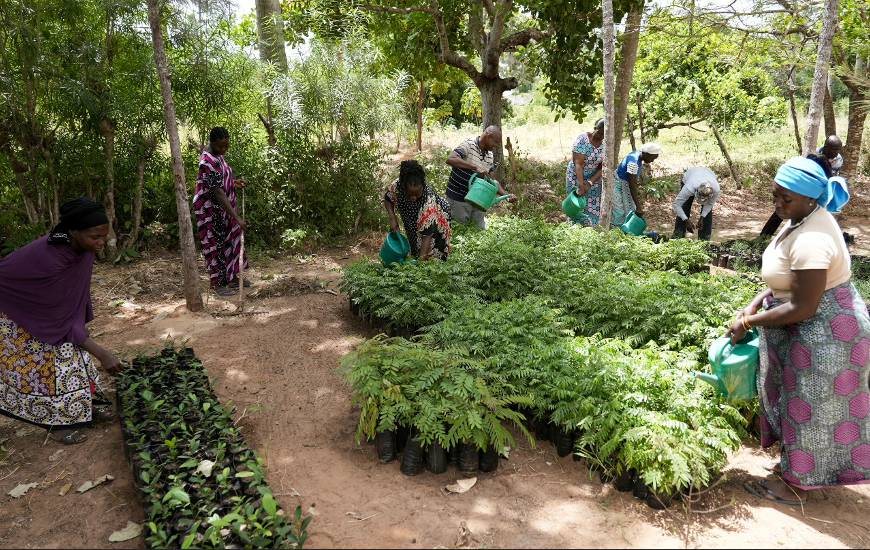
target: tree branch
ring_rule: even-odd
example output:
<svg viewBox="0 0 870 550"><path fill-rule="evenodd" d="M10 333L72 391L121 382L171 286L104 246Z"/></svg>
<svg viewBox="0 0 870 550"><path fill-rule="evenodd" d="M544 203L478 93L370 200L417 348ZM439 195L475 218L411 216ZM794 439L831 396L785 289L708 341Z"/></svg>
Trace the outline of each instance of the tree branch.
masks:
<svg viewBox="0 0 870 550"><path fill-rule="evenodd" d="M378 11L404 14L408 14L414 12L424 12L433 13L431 5L427 6L418 4L405 8L401 8L390 6L383 6L363 5L359 6L359 9L370 11Z"/></svg>
<svg viewBox="0 0 870 550"><path fill-rule="evenodd" d="M693 124L697 124L706 120L706 117L702 117L697 119L689 121L678 122L664 123L658 123L652 126L645 129L646 133L663 129L671 128L681 126L687 126L691 128ZM695 128L691 129L698 131L703 131Z"/></svg>
<svg viewBox="0 0 870 550"><path fill-rule="evenodd" d="M550 38L552 30L552 27L545 31L541 31L539 28L527 27L519 31L510 35L502 40L499 46L499 50L503 52L513 48L519 45L527 45L531 40L540 41Z"/></svg>

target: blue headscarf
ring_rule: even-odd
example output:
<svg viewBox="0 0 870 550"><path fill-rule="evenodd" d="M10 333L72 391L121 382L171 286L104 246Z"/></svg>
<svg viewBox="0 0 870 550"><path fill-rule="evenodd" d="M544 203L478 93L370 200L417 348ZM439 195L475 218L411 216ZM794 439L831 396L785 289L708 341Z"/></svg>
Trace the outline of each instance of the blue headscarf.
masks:
<svg viewBox="0 0 870 550"><path fill-rule="evenodd" d="M823 169L818 163L811 159L803 157L793 157L779 168L774 179L776 183L785 188L797 193L817 200L818 203L830 212L840 212L842 208L848 201L850 197L846 180L839 176L828 178Z"/></svg>

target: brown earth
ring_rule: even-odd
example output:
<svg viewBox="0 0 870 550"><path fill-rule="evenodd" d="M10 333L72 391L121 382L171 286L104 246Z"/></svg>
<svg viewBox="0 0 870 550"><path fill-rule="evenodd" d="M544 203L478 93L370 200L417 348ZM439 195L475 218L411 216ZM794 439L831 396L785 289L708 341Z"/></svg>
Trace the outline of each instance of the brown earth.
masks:
<svg viewBox="0 0 870 550"><path fill-rule="evenodd" d="M466 477L451 467L446 474L401 475L398 464L380 464L372 446L353 442L358 413L350 401L350 391L336 372L336 360L374 332L348 311L348 297L336 291L340 267L364 254L375 255L381 235L366 233L337 248L322 249L305 256L255 259L250 275L257 283L247 298L246 309L269 313L244 317L216 317L214 313L234 311L236 303L209 298L204 312L188 313L180 296L180 262L176 254L148 253L130 266L96 265L93 275L93 297L97 318L90 326L91 336L107 348L129 356L163 347L163 342L187 340L216 382L217 396L237 406L236 418L249 442L268 462L267 480L287 510L300 505L313 516L307 547L341 548L430 547L867 547L870 543L870 524L867 519L870 486L814 490L804 509L763 502L742 489L744 480L765 475L760 463L774 454L750 438L731 457L721 483L692 503L690 510L681 504L661 513L590 475L585 463L559 457L548 442L535 447L520 438L496 472L477 475L477 483L465 494L445 494L442 488ZM143 536L121 543L109 543L109 534L143 518L131 471L124 458L118 421L88 431L89 441L68 447L46 439L43 430L0 416L0 548L142 548ZM716 208L716 239L754 236L772 210L765 193L731 190ZM845 230L856 235L856 252L868 254L867 196L857 196L841 221ZM670 200L648 205L651 226L665 233L673 220L668 210ZM107 473L115 480L79 495L74 489ZM6 494L22 483L38 483L18 500ZM72 488L62 497L57 493L69 482Z"/></svg>

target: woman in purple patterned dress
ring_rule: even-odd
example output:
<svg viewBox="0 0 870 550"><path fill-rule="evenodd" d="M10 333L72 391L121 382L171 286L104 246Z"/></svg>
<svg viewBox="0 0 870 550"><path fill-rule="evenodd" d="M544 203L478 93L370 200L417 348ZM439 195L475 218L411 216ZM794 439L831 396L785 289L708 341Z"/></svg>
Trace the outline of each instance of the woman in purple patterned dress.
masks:
<svg viewBox="0 0 870 550"><path fill-rule="evenodd" d="M229 134L223 126L211 129L209 143L200 156L198 173L193 201L198 230L213 292L217 295L228 296L236 294L234 287L238 288L239 259L241 254L241 233L247 229L247 225L236 210L235 189L246 187L246 181L242 178L234 179L232 170L223 157L229 147ZM244 281L245 286L249 286L250 282ZM244 268L248 268L246 257Z"/></svg>
<svg viewBox="0 0 870 550"><path fill-rule="evenodd" d="M830 212L837 212L849 198L843 178L831 177L826 159L794 157L778 169L773 190L776 213L788 223L764 251L761 274L768 286L737 314L728 331L734 344L753 326L760 327L759 365L757 377L761 415L762 446L767 447L779 442L781 459L764 464L764 468L782 477L773 479L758 479L744 484L747 490L760 497L783 504L804 505L809 489L838 485L870 483L870 313L851 280L850 257L839 226Z"/></svg>
<svg viewBox="0 0 870 550"><path fill-rule="evenodd" d="M586 197L586 208L580 217L572 219L575 223L580 223L586 226L593 226L599 223L601 200L601 165L603 158L604 118L596 121L593 131L581 133L576 139L572 148L572 158L567 165L566 174L565 191L566 195L574 186L578 188L576 192L577 195ZM582 181L578 181L576 166L582 166Z"/></svg>

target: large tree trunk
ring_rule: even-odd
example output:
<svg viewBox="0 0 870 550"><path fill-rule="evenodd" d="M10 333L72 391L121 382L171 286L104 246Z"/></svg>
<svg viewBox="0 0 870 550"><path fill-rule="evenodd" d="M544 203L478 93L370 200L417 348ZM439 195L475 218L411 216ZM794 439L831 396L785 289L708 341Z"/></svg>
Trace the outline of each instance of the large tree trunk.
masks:
<svg viewBox="0 0 870 550"><path fill-rule="evenodd" d="M136 174L136 193L133 200L132 216L131 220L130 231L124 243L121 247L123 249L134 247L139 237L141 226L142 197L144 185L144 174L147 162L152 157L156 148L157 140L155 136L149 137L140 137L139 154L137 159Z"/></svg>
<svg viewBox="0 0 870 550"><path fill-rule="evenodd" d="M191 311L199 311L204 307L199 285L199 275L197 266L198 254L194 243L192 226L180 142L171 90L168 68L164 49L158 0L147 0L148 12L155 58L163 102L171 153L176 203L179 223L179 233L182 261L183 285L187 308Z"/></svg>
<svg viewBox="0 0 870 550"><path fill-rule="evenodd" d="M279 0L256 0L255 6L259 51L261 60L273 64L282 74L288 72L288 63L286 55L283 26L283 19Z"/></svg>
<svg viewBox="0 0 870 550"><path fill-rule="evenodd" d="M102 119L99 124L99 129L103 139L106 175L105 176L105 195L104 204L109 222L109 230L105 245L105 255L111 259L115 257L118 249L118 244L117 235L115 227L116 223L116 216L114 194L114 172L113 168L116 125L111 121L107 119Z"/></svg>
<svg viewBox="0 0 870 550"><path fill-rule="evenodd" d="M492 80L487 80L478 85L481 93L482 113L482 128L484 129L493 125L501 128L502 110L502 94L506 88L502 79L497 78ZM500 140L493 151L494 161L496 165L496 179L501 180L505 174L504 165L504 157L502 143Z"/></svg>
<svg viewBox="0 0 870 550"><path fill-rule="evenodd" d="M797 146L798 155L800 155L803 150L795 101L795 87L793 75L794 75L795 65L790 65L789 74L787 82L788 83L789 103L790 110L794 126L794 130Z"/></svg>
<svg viewBox="0 0 870 550"><path fill-rule="evenodd" d="M837 134L835 115L834 107L831 92L831 85L832 77L829 72L824 92L823 105L825 137Z"/></svg>
<svg viewBox="0 0 870 550"><path fill-rule="evenodd" d="M868 112L867 104L870 99L869 93L850 92L850 96L848 116L848 125L846 142L842 152L844 162L840 174L847 178L850 178L857 173L859 163L862 140L865 122Z"/></svg>
<svg viewBox="0 0 870 550"><path fill-rule="evenodd" d="M613 168L615 164L615 159L611 158L615 149L613 145L615 139L620 139L614 133L615 126L614 122L614 33L612 0L602 0L603 75L605 131L602 166L602 189L601 212L599 225L606 230L610 228L611 208L613 197Z"/></svg>
<svg viewBox="0 0 870 550"><path fill-rule="evenodd" d="M839 0L825 0L825 8L822 26L819 38L814 75L807 118L807 130L805 134L803 153L805 155L815 151L818 141L818 137L824 93L827 84L828 70L831 54L834 33L836 28Z"/></svg>
<svg viewBox="0 0 870 550"><path fill-rule="evenodd" d="M623 125L626 118L630 97L630 89L634 66L636 61L640 32L640 27L644 4L643 0L639 0L629 8L630 10L627 15L620 52L620 60L617 72L614 102L615 106L614 115L614 128L613 153L611 160L614 167L618 161L623 131Z"/></svg>

